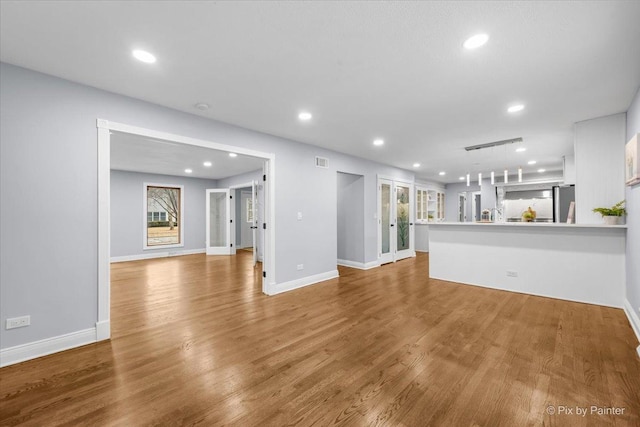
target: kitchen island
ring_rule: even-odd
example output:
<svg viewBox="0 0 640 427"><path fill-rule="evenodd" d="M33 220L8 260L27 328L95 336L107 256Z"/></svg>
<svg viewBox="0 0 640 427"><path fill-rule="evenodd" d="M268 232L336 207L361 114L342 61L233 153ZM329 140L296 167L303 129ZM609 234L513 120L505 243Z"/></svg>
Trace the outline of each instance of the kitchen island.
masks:
<svg viewBox="0 0 640 427"><path fill-rule="evenodd" d="M623 307L625 283L625 260L626 226L588 225L548 223L432 223L429 230L429 273L431 278L510 291L619 308Z"/></svg>

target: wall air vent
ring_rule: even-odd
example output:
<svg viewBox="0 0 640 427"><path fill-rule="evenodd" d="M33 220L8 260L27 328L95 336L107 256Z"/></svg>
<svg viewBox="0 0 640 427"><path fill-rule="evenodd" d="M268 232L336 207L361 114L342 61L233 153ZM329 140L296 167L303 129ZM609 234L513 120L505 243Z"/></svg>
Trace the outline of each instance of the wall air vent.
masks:
<svg viewBox="0 0 640 427"><path fill-rule="evenodd" d="M317 156L315 158L315 163L316 167L323 168L328 168L329 166L329 159Z"/></svg>
<svg viewBox="0 0 640 427"><path fill-rule="evenodd" d="M516 143L522 142L524 140L520 137L516 138L498 141L483 144L465 147L465 151L470 151L499 146Z"/></svg>

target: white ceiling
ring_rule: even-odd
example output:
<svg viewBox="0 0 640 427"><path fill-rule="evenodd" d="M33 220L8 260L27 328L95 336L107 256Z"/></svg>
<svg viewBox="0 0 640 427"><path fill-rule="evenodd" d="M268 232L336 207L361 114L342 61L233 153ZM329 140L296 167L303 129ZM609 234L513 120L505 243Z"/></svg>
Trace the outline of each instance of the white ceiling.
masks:
<svg viewBox="0 0 640 427"><path fill-rule="evenodd" d="M110 137L111 159L111 169L118 170L210 179L221 179L253 171L262 169L264 161L258 158L242 155L231 158L228 152L158 140L130 134L117 132L112 132ZM205 161L212 162L211 167L204 166ZM186 173L184 169L191 169L192 173Z"/></svg>
<svg viewBox="0 0 640 427"><path fill-rule="evenodd" d="M165 106L408 169L419 161L418 178L454 182L460 174L523 166L526 173L541 167L558 170L563 155L572 153L572 125L578 121L626 111L640 83L640 1L508 2L118 2L2 1L0 12L0 60ZM515 154L512 147L468 153L462 147L522 136L528 152ZM472 51L462 49L463 40L478 32L487 32L491 38L486 46ZM151 66L134 60L130 52L136 47L155 53L159 61ZM505 108L518 101L527 105L523 112L510 116ZM298 122L296 114L305 109L315 115L309 123ZM387 141L383 147L372 147L372 139L379 137ZM212 106L203 112L193 107L200 101ZM530 158L539 161L534 167L525 164ZM448 171L444 179L436 174L441 170Z"/></svg>

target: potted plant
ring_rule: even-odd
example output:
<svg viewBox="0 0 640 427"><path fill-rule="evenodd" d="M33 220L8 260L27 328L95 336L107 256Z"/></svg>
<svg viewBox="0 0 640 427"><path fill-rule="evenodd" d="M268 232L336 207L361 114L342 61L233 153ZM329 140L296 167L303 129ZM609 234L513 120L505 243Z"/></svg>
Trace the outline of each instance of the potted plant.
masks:
<svg viewBox="0 0 640 427"><path fill-rule="evenodd" d="M602 215L604 223L610 225L618 225L623 223L623 217L627 214L625 206L625 199L608 208L600 207L592 209L594 213L599 213Z"/></svg>

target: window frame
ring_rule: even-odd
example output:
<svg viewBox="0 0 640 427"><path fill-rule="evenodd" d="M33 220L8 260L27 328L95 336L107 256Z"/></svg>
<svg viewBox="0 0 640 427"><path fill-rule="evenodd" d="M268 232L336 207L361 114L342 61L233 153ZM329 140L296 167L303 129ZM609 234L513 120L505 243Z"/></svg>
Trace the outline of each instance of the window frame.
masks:
<svg viewBox="0 0 640 427"><path fill-rule="evenodd" d="M143 195L142 199L143 209L143 227L142 232L143 246L143 250L152 250L172 248L184 247L184 218L185 214L184 207L185 194L184 189L184 185L143 182ZM148 245L148 215L154 213L148 211L148 187L155 187L177 189L179 190L180 202L180 210L178 223L179 231L179 242L177 243L168 244ZM157 216L160 217L159 211Z"/></svg>

